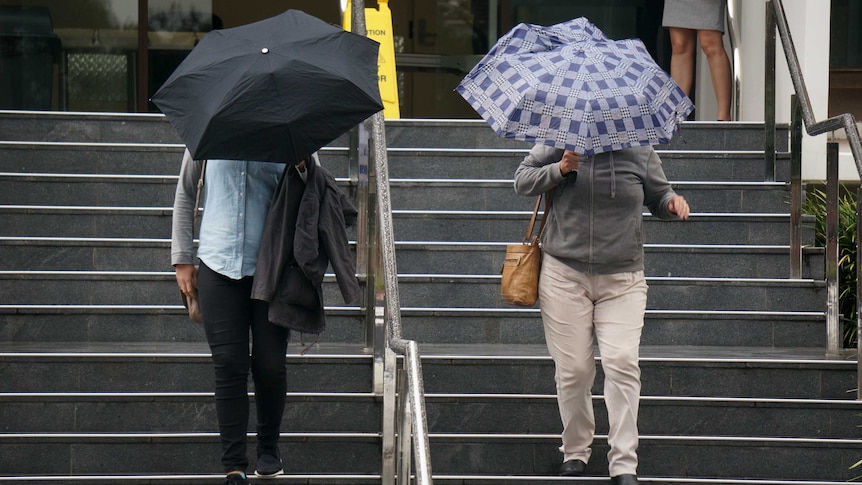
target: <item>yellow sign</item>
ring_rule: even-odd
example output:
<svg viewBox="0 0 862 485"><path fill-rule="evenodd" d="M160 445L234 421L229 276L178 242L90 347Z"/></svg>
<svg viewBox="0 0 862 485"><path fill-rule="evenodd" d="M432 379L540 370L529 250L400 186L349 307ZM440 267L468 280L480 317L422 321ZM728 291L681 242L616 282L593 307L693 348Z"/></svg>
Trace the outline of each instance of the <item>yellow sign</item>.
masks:
<svg viewBox="0 0 862 485"><path fill-rule="evenodd" d="M394 46L391 12L388 6L388 0L378 0L378 9L372 8L365 8L366 26L367 36L380 44L378 60L378 71L380 95L384 105L384 119L396 119L400 118ZM352 1L348 0L343 19L343 29L351 31L351 23Z"/></svg>

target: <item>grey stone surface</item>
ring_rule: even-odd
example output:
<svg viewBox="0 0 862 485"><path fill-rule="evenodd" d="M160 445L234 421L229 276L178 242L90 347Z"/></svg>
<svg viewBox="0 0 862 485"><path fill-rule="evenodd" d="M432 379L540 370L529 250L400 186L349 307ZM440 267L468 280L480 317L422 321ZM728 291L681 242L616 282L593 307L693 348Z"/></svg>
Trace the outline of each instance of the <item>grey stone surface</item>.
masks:
<svg viewBox="0 0 862 485"><path fill-rule="evenodd" d="M106 183L94 178L0 177L0 204L150 207L142 210L5 209L1 212L0 271L66 270L167 272L161 275L125 276L3 274L0 284L0 339L7 352L0 356L0 393L25 393L25 397L0 396L0 430L26 432L192 431L209 434L185 438L0 438L0 469L22 474L220 473L212 404L210 397L43 397L43 392L212 392L212 368L201 326L189 322L180 307L168 261L171 203L182 151L172 127L159 115L0 114L0 172L159 175L153 182ZM667 175L699 214L686 224L645 219L648 276L725 277L728 281L652 279L642 352L641 473L661 483L661 476L849 479L848 467L858 459L858 405L849 402L856 384L855 367L821 358L825 335L822 249L805 251L805 274L818 282L739 282L740 278L787 278L788 197L783 186L696 184L690 182L763 181L762 124L685 123L671 144L657 147ZM520 438L431 437L434 473L556 474L560 461L553 364L547 356L538 311L517 312L499 302L498 276L505 243L521 240L533 201L514 194L509 181L530 144L499 138L480 120L397 120L386 125L405 337L419 340L433 433L516 433ZM380 468L380 400L372 396L372 357L355 349L334 357L315 345L307 356L297 355L314 338L294 335L287 360L290 393L284 431L300 433L282 439L288 473L377 473ZM326 301L331 303L324 342L360 345L365 338L361 311L343 307L333 281L326 281ZM346 134L320 151L322 161L351 195ZM153 304L152 311L27 309L24 303ZM600 436L594 447L587 483L605 483L607 445ZM3 140L155 144L151 146L5 145ZM708 313L720 309L804 310L811 314L783 318L766 314ZM540 394L534 398L433 397L434 393L495 393ZM406 214L407 209L502 211L475 215ZM118 237L116 242L34 241L33 237ZM414 181L408 179L490 179L494 182L469 186ZM522 357L485 359L478 351L489 344ZM698 249L695 244L774 245L782 248ZM308 437L305 432L369 432L365 437ZM598 432L607 432L607 419L602 400L595 397ZM789 179L789 156L778 156L776 180ZM474 279L408 277L427 273L477 275ZM778 213L782 216L701 215L732 211ZM769 436L800 436L809 441L797 443L770 441ZM603 372L598 362L594 393L603 392ZM786 128L781 127L778 150L786 150ZM329 393L363 393L362 397L340 398ZM475 307L475 311L452 312L452 306ZM413 244L409 241L477 244ZM822 444L815 440L826 437L840 441ZM714 435L724 439L684 439ZM423 312L411 308L441 306ZM140 244L127 238L153 239ZM42 352L69 352L48 357Z"/></svg>

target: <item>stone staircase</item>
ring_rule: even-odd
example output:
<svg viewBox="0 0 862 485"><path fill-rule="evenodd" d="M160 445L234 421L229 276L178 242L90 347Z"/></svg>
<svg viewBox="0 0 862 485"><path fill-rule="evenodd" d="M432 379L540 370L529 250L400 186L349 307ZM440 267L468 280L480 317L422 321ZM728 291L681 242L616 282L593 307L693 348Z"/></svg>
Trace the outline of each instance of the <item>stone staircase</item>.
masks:
<svg viewBox="0 0 862 485"><path fill-rule="evenodd" d="M160 115L0 112L0 482L57 483L221 483L209 355L201 328L183 315L169 261L171 207L182 148L169 124ZM668 176L695 212L689 222L662 222L646 216L649 304L643 340L640 475L647 483L839 483L860 474L848 468L862 457L862 405L855 400L856 358L826 357L823 249L805 248L803 278L789 280L788 154L779 153L776 182L763 182L762 124L687 123L671 145L658 147ZM480 121L404 120L386 122L391 189L404 336L421 343L434 481L440 484L606 482L607 421L602 401L601 368L595 387L598 435L586 478L556 478L560 424L554 394L553 365L545 349L538 310L505 307L497 294L505 243L521 240L533 202L513 193L511 174L528 149L523 143L499 139ZM331 277L325 288L329 326L320 344L302 356L299 339L288 349L289 391L282 446L287 474L279 480L294 483L380 483L382 402L372 391L372 353L363 346L362 310L344 306ZM347 186L348 154L343 138L321 150L321 161Z"/></svg>

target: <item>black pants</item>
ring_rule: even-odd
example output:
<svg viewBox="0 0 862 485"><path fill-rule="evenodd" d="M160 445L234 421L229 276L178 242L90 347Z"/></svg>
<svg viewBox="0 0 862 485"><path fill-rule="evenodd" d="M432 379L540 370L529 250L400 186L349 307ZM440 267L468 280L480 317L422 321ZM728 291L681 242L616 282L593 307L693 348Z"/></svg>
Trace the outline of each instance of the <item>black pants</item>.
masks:
<svg viewBox="0 0 862 485"><path fill-rule="evenodd" d="M198 275L198 286L205 330L214 363L216 408L223 451L222 462L225 472L237 470L246 471L249 461L247 454L247 438L249 414L248 377L250 369L253 377L257 417L257 454L266 453L278 456L278 443L282 418L285 406L286 380L285 354L290 330L268 322L268 303L250 299L252 277L235 280L218 274L201 263Z"/></svg>

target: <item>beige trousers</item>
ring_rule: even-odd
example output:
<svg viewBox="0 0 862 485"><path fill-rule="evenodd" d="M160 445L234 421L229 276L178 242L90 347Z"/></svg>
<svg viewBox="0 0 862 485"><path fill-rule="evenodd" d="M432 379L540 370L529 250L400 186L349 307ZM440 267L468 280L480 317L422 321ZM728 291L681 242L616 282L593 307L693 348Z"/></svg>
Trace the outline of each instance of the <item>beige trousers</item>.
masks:
<svg viewBox="0 0 862 485"><path fill-rule="evenodd" d="M647 287L643 271L602 275L580 273L546 253L543 258L539 287L539 299L547 346L555 365L558 404L563 426L561 451L564 455L563 461L578 459L588 462L595 430L595 424L591 392L596 372L592 334L596 336L604 374L604 394L609 420L609 475L636 474L638 438L637 424L640 388L639 349L647 298Z"/></svg>

